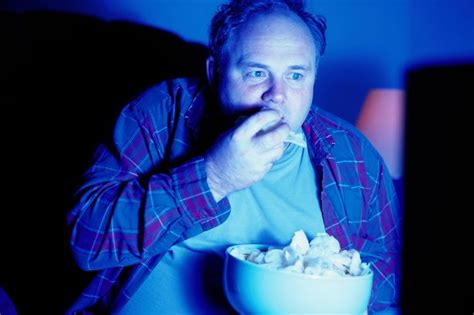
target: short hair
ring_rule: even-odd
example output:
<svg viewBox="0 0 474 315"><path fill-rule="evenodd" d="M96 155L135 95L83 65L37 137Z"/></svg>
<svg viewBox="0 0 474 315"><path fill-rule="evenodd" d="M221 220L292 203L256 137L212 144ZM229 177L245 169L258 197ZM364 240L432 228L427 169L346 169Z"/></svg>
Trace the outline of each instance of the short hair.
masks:
<svg viewBox="0 0 474 315"><path fill-rule="evenodd" d="M324 17L320 15L315 16L305 10L304 0L230 0L228 3L221 5L212 20L209 33L209 50L219 66L223 48L232 33L256 14L268 13L278 10L288 10L294 13L300 17L308 27L313 37L319 56L323 55L326 47L326 40L325 36L326 26L326 21Z"/></svg>

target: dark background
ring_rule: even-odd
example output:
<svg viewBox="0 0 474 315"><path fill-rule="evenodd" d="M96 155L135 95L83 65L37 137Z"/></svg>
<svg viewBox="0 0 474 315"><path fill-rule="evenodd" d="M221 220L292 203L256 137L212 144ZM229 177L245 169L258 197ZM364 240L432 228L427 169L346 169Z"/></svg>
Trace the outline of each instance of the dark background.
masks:
<svg viewBox="0 0 474 315"><path fill-rule="evenodd" d="M168 32L127 22L105 22L95 18L73 14L41 12L19 14L0 12L0 33L1 47L0 70L3 184L0 229L1 255L0 284L14 303L20 314L60 314L79 293L91 276L75 267L69 252L66 227L66 213L71 207L73 193L80 183L80 176L88 166L96 145L111 130L116 116L125 103L132 99L148 87L166 78L191 75L203 76L207 47L187 42Z"/></svg>

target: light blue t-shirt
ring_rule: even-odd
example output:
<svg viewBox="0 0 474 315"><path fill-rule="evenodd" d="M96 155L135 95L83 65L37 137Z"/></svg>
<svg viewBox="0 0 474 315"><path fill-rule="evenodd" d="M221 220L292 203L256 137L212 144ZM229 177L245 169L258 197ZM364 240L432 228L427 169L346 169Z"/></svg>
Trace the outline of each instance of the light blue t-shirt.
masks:
<svg viewBox="0 0 474 315"><path fill-rule="evenodd" d="M228 314L233 311L225 298L222 283L222 278L225 250L229 245L248 243L264 243L282 247L289 244L295 231L302 229L311 240L316 233L325 231L319 203L317 199L317 188L315 174L307 150L291 143L282 157L265 176L262 180L248 188L231 194L228 197L232 209L228 218L223 224L176 245L171 248L120 313L137 315L144 314Z"/></svg>

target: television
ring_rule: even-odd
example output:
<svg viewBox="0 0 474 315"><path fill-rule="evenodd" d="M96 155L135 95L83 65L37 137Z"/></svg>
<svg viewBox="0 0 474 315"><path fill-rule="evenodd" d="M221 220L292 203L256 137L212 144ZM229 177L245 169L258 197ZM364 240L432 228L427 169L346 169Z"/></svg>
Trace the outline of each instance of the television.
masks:
<svg viewBox="0 0 474 315"><path fill-rule="evenodd" d="M473 304L474 298L474 261L472 257L474 250L474 178L473 174L474 164L474 115L470 114L474 106L474 61L454 64L421 66L408 71L406 77L406 103L404 209L401 298L403 314L474 314Z"/></svg>

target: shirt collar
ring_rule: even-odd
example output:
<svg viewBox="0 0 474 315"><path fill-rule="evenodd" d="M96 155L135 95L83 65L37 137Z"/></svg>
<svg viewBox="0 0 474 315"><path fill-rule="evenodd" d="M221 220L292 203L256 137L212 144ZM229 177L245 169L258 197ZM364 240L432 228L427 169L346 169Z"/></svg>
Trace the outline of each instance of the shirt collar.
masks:
<svg viewBox="0 0 474 315"><path fill-rule="evenodd" d="M310 154L314 159L316 164L320 164L322 160L326 158L334 144L335 144L334 139L328 129L323 123L317 109L311 108L306 119L303 124L303 130L307 138L307 142L312 145L308 145Z"/></svg>
<svg viewBox="0 0 474 315"><path fill-rule="evenodd" d="M200 121L204 114L205 104L204 93L205 95L205 85L203 81L199 81L196 86L195 93L193 93L192 99L191 103L186 111L185 116L185 123L188 128L192 130L193 134L197 134L199 130Z"/></svg>
<svg viewBox="0 0 474 315"><path fill-rule="evenodd" d="M193 94L192 100L185 114L185 124L191 134L193 141L193 145L203 150L207 149L215 141L219 134L226 130L227 128L209 86L205 80L201 80L197 85Z"/></svg>

